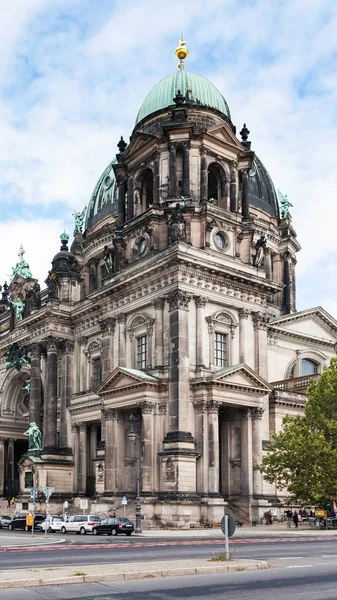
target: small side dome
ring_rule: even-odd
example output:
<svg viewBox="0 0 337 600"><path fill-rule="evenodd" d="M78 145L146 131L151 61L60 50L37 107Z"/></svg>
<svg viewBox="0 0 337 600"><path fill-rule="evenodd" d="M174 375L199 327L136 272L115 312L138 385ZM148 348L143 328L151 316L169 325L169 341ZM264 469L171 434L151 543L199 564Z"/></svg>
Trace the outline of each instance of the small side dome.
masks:
<svg viewBox="0 0 337 600"><path fill-rule="evenodd" d="M255 155L250 171L248 180L249 200L249 204L254 206L274 216L279 217L279 209L278 200L274 185L270 176L267 170L259 158Z"/></svg>
<svg viewBox="0 0 337 600"><path fill-rule="evenodd" d="M117 210L118 188L113 167L116 162L116 158L114 158L103 172L95 187L88 205L85 222L85 230L86 230L92 227L99 221L109 214Z"/></svg>
<svg viewBox="0 0 337 600"><path fill-rule="evenodd" d="M228 105L226 101L222 95L212 82L200 75L186 71L182 65L177 72L159 81L152 89L146 97L138 113L136 120L136 125L143 119L151 114L168 107L174 104L173 100L176 96L179 90L186 99L186 103L194 104L218 110L230 120L230 113Z"/></svg>

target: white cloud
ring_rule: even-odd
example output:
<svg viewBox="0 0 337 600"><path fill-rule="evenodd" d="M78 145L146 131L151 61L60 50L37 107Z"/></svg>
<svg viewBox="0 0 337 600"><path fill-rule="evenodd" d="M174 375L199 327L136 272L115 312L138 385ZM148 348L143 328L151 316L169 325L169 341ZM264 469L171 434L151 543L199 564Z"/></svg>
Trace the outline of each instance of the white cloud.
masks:
<svg viewBox="0 0 337 600"><path fill-rule="evenodd" d="M85 205L100 174L116 152L116 144L121 134L127 139L133 130L135 116L146 94L159 79L174 71L176 63L174 52L182 26L190 51L186 67L210 78L223 93L229 103L233 120L239 131L245 120L251 132L252 147L264 162L275 182L293 204L293 223L303 249L298 256L298 309L321 303L337 314L332 283L337 277L336 255L337 241L325 222L335 222L337 214L334 192L337 187L337 171L334 164L337 133L337 88L335 74L337 58L337 5L329 0L286 0L281 3L259 0L252 2L209 0L206 7L202 0L164 3L153 0L122 2L101 5L99 17L96 3L41 0L14 0L3 12L0 27L0 50L2 57L0 72L0 184L4 189L3 206L8 198L19 201L31 211L42 205L50 232L44 238L44 256L34 254L31 239L32 224L6 223L0 229L6 237L10 267L14 264L21 240L27 248L27 260L36 261L36 270L45 277L53 255L57 251L59 234L72 211ZM52 220L54 203L65 211ZM1 265L2 279L8 271L7 263Z"/></svg>

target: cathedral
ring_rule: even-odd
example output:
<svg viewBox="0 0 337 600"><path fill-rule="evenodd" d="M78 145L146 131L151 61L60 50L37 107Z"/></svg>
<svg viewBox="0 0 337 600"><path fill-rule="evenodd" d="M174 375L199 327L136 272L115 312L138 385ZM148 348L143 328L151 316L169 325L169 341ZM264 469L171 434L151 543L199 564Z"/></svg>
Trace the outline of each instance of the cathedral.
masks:
<svg viewBox="0 0 337 600"><path fill-rule="evenodd" d="M98 512L120 509L126 497L131 513L137 496L143 521L150 526L181 526L204 519L219 521L226 509L236 517L257 522L268 508L282 509L285 492L265 482L258 467L274 433L280 429L284 414L301 415L306 401L306 389L312 378L317 378L337 351L337 321L320 307L296 312L296 254L300 249L286 196L278 196L266 167L254 151L245 123L238 135L227 102L210 80L188 70L186 42L181 41L175 52L179 62L176 71L157 83L141 104L128 143L121 137L83 212L75 213L74 238L62 232L60 250L55 254L42 289L31 272L22 247L10 281L2 286L0 305L0 495L16 498L18 507L28 508L33 487L42 503L44 487L53 488L51 502L57 511L66 500L73 509L84 499Z"/></svg>

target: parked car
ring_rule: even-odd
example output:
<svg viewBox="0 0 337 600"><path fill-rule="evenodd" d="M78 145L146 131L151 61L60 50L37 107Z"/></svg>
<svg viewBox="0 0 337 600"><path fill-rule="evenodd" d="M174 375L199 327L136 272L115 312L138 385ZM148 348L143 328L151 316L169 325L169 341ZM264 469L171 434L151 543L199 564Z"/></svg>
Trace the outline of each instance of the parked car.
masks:
<svg viewBox="0 0 337 600"><path fill-rule="evenodd" d="M24 512L19 512L11 521L8 526L8 530L21 529L19 530L31 531L32 526L26 524L26 518L29 513L28 511ZM34 518L34 529L36 529L41 522L45 520L46 516L44 513L35 513Z"/></svg>
<svg viewBox="0 0 337 600"><path fill-rule="evenodd" d="M53 516L49 515L45 520L38 524L36 528L41 531L45 532L47 529L47 532L52 532L61 531L62 526L65 522L64 518L61 516Z"/></svg>
<svg viewBox="0 0 337 600"><path fill-rule="evenodd" d="M8 528L10 523L12 519L12 517L8 515L3 515L1 516L0 517L0 529L3 528Z"/></svg>
<svg viewBox="0 0 337 600"><path fill-rule="evenodd" d="M110 517L102 520L101 524L95 525L92 530L93 535L100 535L104 534L111 535L115 536L119 534L125 534L128 536L130 536L134 530L134 526L133 522L126 518L114 518Z"/></svg>
<svg viewBox="0 0 337 600"><path fill-rule="evenodd" d="M76 515L71 517L62 525L61 530L63 534L67 533L85 534L92 531L93 527L101 523L101 518L97 515L85 515Z"/></svg>

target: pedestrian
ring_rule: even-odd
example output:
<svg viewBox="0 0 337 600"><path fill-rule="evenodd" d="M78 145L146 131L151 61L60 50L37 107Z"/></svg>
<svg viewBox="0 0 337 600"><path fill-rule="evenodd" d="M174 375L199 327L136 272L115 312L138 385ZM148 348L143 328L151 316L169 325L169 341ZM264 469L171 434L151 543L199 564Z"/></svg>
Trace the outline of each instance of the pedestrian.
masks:
<svg viewBox="0 0 337 600"><path fill-rule="evenodd" d="M10 508L11 504L11 499L9 496L7 499L7 508Z"/></svg>
<svg viewBox="0 0 337 600"><path fill-rule="evenodd" d="M292 511L289 507L286 511L287 524L287 528L291 528L291 523L293 515Z"/></svg>
<svg viewBox="0 0 337 600"><path fill-rule="evenodd" d="M295 511L293 517L293 521L296 529L297 527L298 529L298 523L299 519L298 518L298 514L296 510Z"/></svg>

